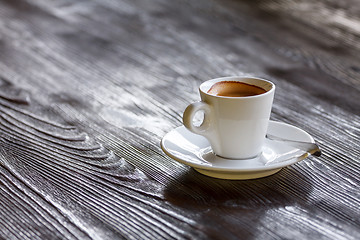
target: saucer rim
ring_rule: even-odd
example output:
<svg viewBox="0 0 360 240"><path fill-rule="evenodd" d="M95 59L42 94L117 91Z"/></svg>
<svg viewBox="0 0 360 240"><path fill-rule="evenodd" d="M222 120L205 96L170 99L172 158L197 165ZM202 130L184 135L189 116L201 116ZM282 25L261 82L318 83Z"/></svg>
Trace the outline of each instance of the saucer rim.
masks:
<svg viewBox="0 0 360 240"><path fill-rule="evenodd" d="M291 158L288 160L266 166L262 166L243 168L233 168L221 166L210 166L193 163L182 159L175 156L168 151L164 145L164 141L169 134L175 131L179 132L179 129L184 129L188 131L184 126L180 126L175 128L166 134L162 139L160 144L162 149L166 155L175 160L181 163L196 169L203 169L208 171L241 173L248 173L262 171L269 171L282 168L294 164L303 160L307 158L310 154L306 152L299 156ZM294 128L308 138L308 141L315 142L312 136L308 133L302 129L293 125L287 123L269 120L269 129L271 125L275 126L276 125L283 127L287 127ZM231 161L241 161L245 159L234 160L230 160Z"/></svg>

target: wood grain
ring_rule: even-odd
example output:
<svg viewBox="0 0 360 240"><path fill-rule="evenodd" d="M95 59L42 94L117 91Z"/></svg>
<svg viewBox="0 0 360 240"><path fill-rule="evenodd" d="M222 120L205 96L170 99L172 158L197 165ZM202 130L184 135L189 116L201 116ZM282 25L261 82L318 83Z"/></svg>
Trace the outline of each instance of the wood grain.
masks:
<svg viewBox="0 0 360 240"><path fill-rule="evenodd" d="M360 7L356 0L338 1L329 0L315 1L240 1L232 0L192 1L178 0L126 1L6 0L0 2L0 239L358 239L360 235L360 147L360 53ZM229 181L209 178L167 157L160 149L160 140L169 130L181 125L182 112L188 104L199 99L197 87L204 80L227 75L247 75L263 77L273 81L277 87L271 119L298 126L311 134L322 148L323 155L319 158L310 157L267 178L245 181Z"/></svg>

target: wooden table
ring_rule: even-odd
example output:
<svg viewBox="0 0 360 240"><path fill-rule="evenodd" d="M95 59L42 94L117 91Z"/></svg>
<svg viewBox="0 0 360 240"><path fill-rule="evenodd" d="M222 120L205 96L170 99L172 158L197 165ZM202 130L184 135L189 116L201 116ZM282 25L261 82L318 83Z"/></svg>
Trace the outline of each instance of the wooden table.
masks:
<svg viewBox="0 0 360 240"><path fill-rule="evenodd" d="M360 3L356 0L247 1L225 0L170 1L162 0L100 0L88 1L2 0L0 7L0 239L337 239L359 239L360 235L360 133ZM310 133L321 146L323 153L320 158L311 157L283 169L277 174L256 180L234 181L211 178L198 173L193 169L170 158L161 151L160 142L165 134L182 124L182 113L189 103L199 100L198 87L201 82L213 78L233 75L247 75L271 79L277 87L271 119L294 125Z"/></svg>

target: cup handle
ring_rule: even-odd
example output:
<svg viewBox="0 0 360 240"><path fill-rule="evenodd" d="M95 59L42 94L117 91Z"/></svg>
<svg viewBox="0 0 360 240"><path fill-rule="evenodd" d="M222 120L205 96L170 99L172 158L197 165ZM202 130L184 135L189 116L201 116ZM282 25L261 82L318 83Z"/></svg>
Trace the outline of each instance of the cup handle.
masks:
<svg viewBox="0 0 360 240"><path fill-rule="evenodd" d="M195 134L204 135L208 132L210 125L210 119L211 107L207 103L200 101L201 102L196 102L189 105L185 110L183 116L183 123L186 128ZM195 114L200 111L204 111L204 117L203 121L200 126L198 126L194 125L193 121Z"/></svg>

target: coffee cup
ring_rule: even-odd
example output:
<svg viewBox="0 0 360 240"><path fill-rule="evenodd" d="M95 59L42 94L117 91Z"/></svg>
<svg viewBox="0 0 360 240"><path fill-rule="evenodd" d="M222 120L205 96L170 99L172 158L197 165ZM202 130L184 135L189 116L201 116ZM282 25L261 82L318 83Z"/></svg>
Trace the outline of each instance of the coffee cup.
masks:
<svg viewBox="0 0 360 240"><path fill-rule="evenodd" d="M208 140L214 153L220 157L231 159L249 159L254 158L261 154L270 116L275 90L275 85L271 82L264 79L252 77L224 77L210 80L204 82L200 85L199 89L201 101L190 104L185 110L183 116L183 123L186 128L192 132L204 136ZM203 119L200 125L195 124L194 119L198 112L203 112Z"/></svg>

